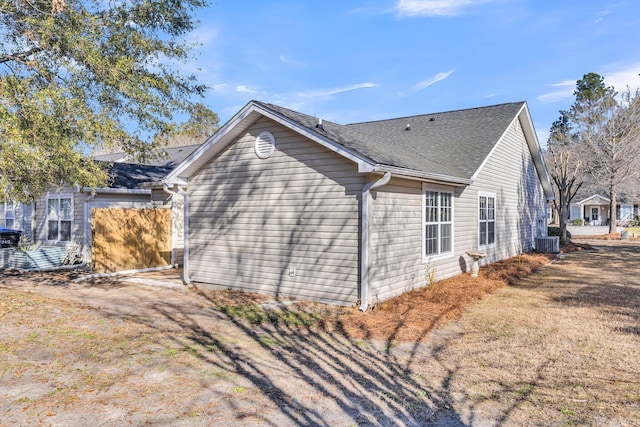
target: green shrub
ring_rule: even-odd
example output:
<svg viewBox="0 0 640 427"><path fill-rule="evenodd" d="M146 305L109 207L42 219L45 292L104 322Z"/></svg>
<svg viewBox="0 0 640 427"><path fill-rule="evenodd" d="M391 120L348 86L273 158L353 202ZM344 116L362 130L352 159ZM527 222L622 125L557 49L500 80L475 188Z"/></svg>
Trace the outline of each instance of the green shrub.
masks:
<svg viewBox="0 0 640 427"><path fill-rule="evenodd" d="M572 220L572 225L577 226L582 226L583 224L583 219L579 218Z"/></svg>
<svg viewBox="0 0 640 427"><path fill-rule="evenodd" d="M560 227L551 226L549 227L548 228L548 236L560 236ZM568 230L566 233L567 235L567 239L569 239L571 238L571 234Z"/></svg>

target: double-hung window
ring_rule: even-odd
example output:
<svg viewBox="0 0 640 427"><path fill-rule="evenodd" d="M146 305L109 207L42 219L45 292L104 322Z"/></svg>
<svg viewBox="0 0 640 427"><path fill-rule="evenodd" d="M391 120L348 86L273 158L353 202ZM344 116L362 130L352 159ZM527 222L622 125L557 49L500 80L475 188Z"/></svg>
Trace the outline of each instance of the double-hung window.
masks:
<svg viewBox="0 0 640 427"><path fill-rule="evenodd" d="M479 194L479 246L487 246L494 245L496 241L496 198L494 194Z"/></svg>
<svg viewBox="0 0 640 427"><path fill-rule="evenodd" d="M423 213L424 223L424 256L428 258L445 254L449 254L453 252L453 194L449 192L425 189L423 193L424 207Z"/></svg>
<svg viewBox="0 0 640 427"><path fill-rule="evenodd" d="M0 202L0 226L4 228L13 229L15 225L15 206L14 202L8 201Z"/></svg>
<svg viewBox="0 0 640 427"><path fill-rule="evenodd" d="M73 199L69 196L50 196L47 200L47 239L50 241L71 241L71 236L73 213Z"/></svg>

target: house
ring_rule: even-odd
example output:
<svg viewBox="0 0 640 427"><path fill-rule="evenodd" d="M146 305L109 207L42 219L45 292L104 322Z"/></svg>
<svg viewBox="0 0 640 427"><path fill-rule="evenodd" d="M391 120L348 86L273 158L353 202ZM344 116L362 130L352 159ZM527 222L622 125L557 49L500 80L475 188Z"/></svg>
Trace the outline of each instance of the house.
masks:
<svg viewBox="0 0 640 427"><path fill-rule="evenodd" d="M466 251L486 252L485 262L494 262L534 248L534 237L546 235L546 202L554 196L526 102L345 125L337 124L271 104L251 101L165 178L166 187L185 193L185 234L184 279L197 285L220 289L229 288L345 305L360 304L361 309L428 283L468 271L472 262Z"/></svg>
<svg viewBox="0 0 640 427"><path fill-rule="evenodd" d="M12 201L0 201L0 228L15 229L22 231L30 236L31 234L31 220L32 210L31 205L27 205L20 203L16 203Z"/></svg>
<svg viewBox="0 0 640 427"><path fill-rule="evenodd" d="M107 164L111 183L105 188L82 188L74 186L51 187L48 192L37 198L33 204L15 203L11 201L0 202L0 226L22 230L26 241L33 246L42 247L58 247L80 246L84 261L91 261L91 216L94 208L148 208L159 207L172 209L172 246L171 263L182 264L182 196L163 189L162 180L177 164L181 162L201 144L191 144L164 148L159 156L144 164L128 163L129 158L125 152L112 153L93 156L93 160Z"/></svg>
<svg viewBox="0 0 640 427"><path fill-rule="evenodd" d="M611 200L607 197L595 194L584 199L570 204L569 217L569 221L573 221L577 219L582 219L585 225L608 225L610 220L610 208ZM621 203L617 205L616 213L617 225L623 226L631 222L638 213L638 204L630 203Z"/></svg>
<svg viewBox="0 0 640 427"><path fill-rule="evenodd" d="M74 243L81 247L84 260L90 262L92 235L91 219L93 208L130 208L171 207L172 199L170 194L142 187L143 183L160 180L171 171L171 167L153 166L124 163L114 163L107 166L111 181L109 187L99 188L72 186L54 187L34 201L32 242L39 246L67 246Z"/></svg>
<svg viewBox="0 0 640 427"><path fill-rule="evenodd" d="M176 264L182 263L182 237L179 233L182 228L182 219L181 196L163 190L162 185L152 185L159 182L172 170L173 166L157 166L123 163L108 163L106 167L111 180L108 187L96 188L73 186L52 187L45 193L28 205L20 203L1 202L3 224L12 226L23 231L26 240L39 254L35 257L43 262L24 261L22 254L16 262L13 256L0 263L0 268L19 265L23 268L50 268L60 264L69 250L75 251L74 257L79 257L87 263L92 262L92 250L93 242L96 237L92 219L95 209L125 209L138 208L140 213L145 209L163 208L172 210L171 218L167 220L169 229L168 233L173 234L171 252L167 257L167 263ZM134 226L135 221L129 221L126 227Z"/></svg>

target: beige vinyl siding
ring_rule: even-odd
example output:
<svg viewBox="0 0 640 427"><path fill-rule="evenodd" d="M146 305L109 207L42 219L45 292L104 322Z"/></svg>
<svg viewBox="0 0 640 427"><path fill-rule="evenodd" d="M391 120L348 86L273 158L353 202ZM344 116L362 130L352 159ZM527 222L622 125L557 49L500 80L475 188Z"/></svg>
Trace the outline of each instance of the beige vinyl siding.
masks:
<svg viewBox="0 0 640 427"><path fill-rule="evenodd" d="M454 250L450 256L437 257L425 261L423 256L422 227L423 215L422 182L394 179L387 185L376 190L372 205L370 285L373 301L383 301L408 290L427 285L429 272L433 272L436 281L469 271L471 262L465 252L478 250L478 192L492 193L496 195L497 208L496 215L496 245L489 248L479 248L490 255L482 263L494 262L532 249L537 219L544 218L546 201L523 133L516 119L516 125L511 126L471 185L466 187L449 187L424 183L427 189L453 192Z"/></svg>
<svg viewBox="0 0 640 427"><path fill-rule="evenodd" d="M424 286L428 283L428 272L434 271L435 281L461 273L459 258L460 249L457 244L457 218L461 213L458 207L458 201L461 189L453 187L431 184L425 184L429 189L453 193L454 244L454 253L432 258L426 262L423 253L423 182L393 178L389 184L376 190L372 204L370 285L373 301L382 301L412 289Z"/></svg>
<svg viewBox="0 0 640 427"><path fill-rule="evenodd" d="M189 183L189 272L191 280L214 287L239 289L347 305L358 301L359 266L359 207L364 178L358 175L356 165L267 118L262 118L251 126L246 133L192 177ZM255 137L262 131L270 131L276 139L274 154L268 159L259 159L254 152ZM291 268L295 269L295 276L289 274Z"/></svg>
<svg viewBox="0 0 640 427"><path fill-rule="evenodd" d="M533 249L538 221L544 220L546 201L543 190L519 121L515 119L471 186L463 194L461 198L465 212L470 212L458 222L466 230L475 232L458 235L462 245L471 249L484 251L489 255L481 264L507 258ZM478 196L480 192L496 194L496 245L487 247L478 247Z"/></svg>
<svg viewBox="0 0 640 427"><path fill-rule="evenodd" d="M33 208L33 204L15 203L15 208L14 229L17 229L23 231L23 236L29 241L33 241L32 218Z"/></svg>
<svg viewBox="0 0 640 427"><path fill-rule="evenodd" d="M36 200L35 205L35 225L36 229L34 233L35 237L35 243L49 245L55 244L64 245L70 242L56 242L47 240L47 199L50 195L51 197L62 196L69 196L73 198L73 219L71 237L71 242L82 244L84 236L84 202L86 195L75 191L72 187L63 187L58 190L51 190L41 197Z"/></svg>
<svg viewBox="0 0 640 427"><path fill-rule="evenodd" d="M421 253L422 249L422 233L421 229L422 219L421 209L422 199L421 181L402 180L393 178L387 185L372 191L370 240L370 281L372 302L381 301L414 288L425 285L425 268Z"/></svg>

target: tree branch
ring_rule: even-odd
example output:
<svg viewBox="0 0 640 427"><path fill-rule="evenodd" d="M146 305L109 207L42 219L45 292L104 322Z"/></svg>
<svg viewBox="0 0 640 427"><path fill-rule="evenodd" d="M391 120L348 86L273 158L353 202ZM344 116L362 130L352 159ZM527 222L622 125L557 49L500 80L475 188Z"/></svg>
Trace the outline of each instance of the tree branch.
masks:
<svg viewBox="0 0 640 427"><path fill-rule="evenodd" d="M22 63L26 65L25 60L31 56L42 51L42 48L33 48L27 51L10 54L6 54L0 55L0 65L7 62L14 61Z"/></svg>

